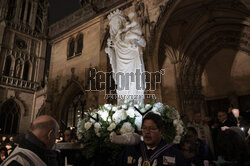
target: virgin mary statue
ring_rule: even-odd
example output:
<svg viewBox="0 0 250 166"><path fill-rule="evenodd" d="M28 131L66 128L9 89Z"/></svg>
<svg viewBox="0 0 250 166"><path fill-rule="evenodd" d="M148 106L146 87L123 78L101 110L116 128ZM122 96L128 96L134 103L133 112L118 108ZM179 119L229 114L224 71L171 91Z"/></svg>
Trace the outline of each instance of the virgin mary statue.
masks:
<svg viewBox="0 0 250 166"><path fill-rule="evenodd" d="M146 42L142 35L142 32L135 13L128 14L128 20L126 20L125 16L122 11L117 9L117 10L113 12L108 15L110 31L110 37L107 42L108 47L104 50L109 56L110 61L112 68L113 78L117 87L116 89L118 100L117 104L122 104L126 100L131 100L135 103L143 103L144 99L145 81L145 70L143 60L143 56L142 47L146 47Z"/></svg>

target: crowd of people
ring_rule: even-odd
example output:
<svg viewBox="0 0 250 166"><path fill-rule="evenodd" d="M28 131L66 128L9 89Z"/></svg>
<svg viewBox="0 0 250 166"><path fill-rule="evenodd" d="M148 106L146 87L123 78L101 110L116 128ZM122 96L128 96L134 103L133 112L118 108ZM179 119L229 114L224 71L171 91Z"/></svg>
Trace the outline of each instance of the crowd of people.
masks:
<svg viewBox="0 0 250 166"><path fill-rule="evenodd" d="M165 165L188 166L246 166L250 165L249 126L248 119L241 117L238 109L231 109L229 113L219 111L217 114L218 122L214 122L208 117L202 118L201 112L194 112L193 120L185 123L186 127L185 135L180 144L169 144L163 140L163 132L169 132L164 130L163 122L160 116L151 112L147 113L142 120L142 139L132 145L126 146L122 152L117 156L116 163L117 166L154 166ZM55 119L47 115L42 115L34 120L31 125L30 129L27 134L13 141L13 137L2 137L0 144L0 162L1 166L27 166L31 165L38 166L61 166L66 165L64 161L65 157L74 158L74 165L92 165L83 159L74 157L72 151L59 151L53 149L55 142L76 142L74 132L69 128L65 129L64 132L59 133L59 125Z"/></svg>
<svg viewBox="0 0 250 166"><path fill-rule="evenodd" d="M4 161L15 147L15 145L13 141L13 137L9 137L3 136L5 137L0 137L0 165L3 161L3 159Z"/></svg>
<svg viewBox="0 0 250 166"><path fill-rule="evenodd" d="M187 132L180 146L180 149L185 151L183 153L189 164L190 165L200 165L201 161L204 165L231 166L235 165L240 166L250 165L249 158L250 154L249 137L250 133L249 126L249 117L245 116L246 117L240 116L239 109L235 109L229 108L228 111L221 111L221 110L217 112L217 120L212 120L208 115L202 119L201 112L194 112L193 116L193 120L190 122L186 122ZM185 152L189 146L190 150L191 151Z"/></svg>

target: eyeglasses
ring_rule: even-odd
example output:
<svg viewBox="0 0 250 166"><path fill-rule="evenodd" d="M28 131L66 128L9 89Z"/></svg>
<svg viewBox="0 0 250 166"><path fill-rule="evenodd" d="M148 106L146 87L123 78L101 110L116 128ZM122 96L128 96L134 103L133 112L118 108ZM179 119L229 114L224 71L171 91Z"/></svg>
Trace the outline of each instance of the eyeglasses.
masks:
<svg viewBox="0 0 250 166"><path fill-rule="evenodd" d="M149 127L142 127L142 132L146 132L147 131L152 132L156 132L158 129L159 128Z"/></svg>

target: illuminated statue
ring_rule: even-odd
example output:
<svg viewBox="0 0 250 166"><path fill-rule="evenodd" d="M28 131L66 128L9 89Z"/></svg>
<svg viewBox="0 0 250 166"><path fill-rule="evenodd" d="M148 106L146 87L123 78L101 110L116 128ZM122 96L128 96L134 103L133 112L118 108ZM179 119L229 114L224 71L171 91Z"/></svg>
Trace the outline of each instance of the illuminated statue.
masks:
<svg viewBox="0 0 250 166"><path fill-rule="evenodd" d="M112 13L108 15L110 30L110 37L107 42L108 46L105 51L109 56L110 62L112 67L113 77L117 86L116 90L118 97L118 104L122 104L126 100L131 100L135 103L143 103L144 99L145 81L145 70L143 60L143 56L142 47L146 47L146 42L142 35L141 28L137 20L135 12L128 15L130 21L126 21L124 13L118 9Z"/></svg>

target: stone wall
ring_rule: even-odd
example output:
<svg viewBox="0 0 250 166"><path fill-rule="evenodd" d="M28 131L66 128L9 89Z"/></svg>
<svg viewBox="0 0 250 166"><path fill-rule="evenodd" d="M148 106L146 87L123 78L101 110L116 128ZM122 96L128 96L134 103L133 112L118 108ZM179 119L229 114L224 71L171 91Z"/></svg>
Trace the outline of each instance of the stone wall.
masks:
<svg viewBox="0 0 250 166"><path fill-rule="evenodd" d="M182 112L191 112L195 110L205 110L204 101L213 98L219 98L233 93L240 94L249 94L249 72L250 68L248 66L249 58L248 54L250 49L249 44L249 27L244 20L248 20L246 14L249 10L248 5L244 6L245 2L236 4L232 0L225 3L199 1L195 2L178 0L140 0L138 1L127 1L101 11L92 14L88 19L82 20L72 19L71 21L76 22L70 25L62 22L69 20L79 13L84 13L84 11L77 11L65 19L51 26L50 30L52 47L47 107L60 117L62 109L67 105L61 101L67 101L66 96L74 95L78 90L83 92L86 96L88 107L97 107L98 104L103 104L107 102L104 98L104 92L91 92L85 91L88 86L88 79L87 72L89 68L96 68L100 71L108 71L110 66L108 58L104 51L108 34L108 24L107 15L118 8L123 10L127 14L134 10L139 16L144 36L147 41L147 46L144 50L144 61L147 71L154 72L164 69L165 73L162 78L161 83L155 91L149 92L155 94L158 101L174 106ZM82 55L67 60L68 41L80 33L84 34L84 45ZM217 9L225 7L229 9L222 12ZM232 49L235 53L231 53L222 49ZM230 18L237 13L237 19ZM235 5L238 7L233 9L231 5ZM52 110L58 107L60 105L59 110ZM239 26L235 27L235 20ZM218 66L218 71L214 68ZM223 78L223 83L219 81Z"/></svg>

